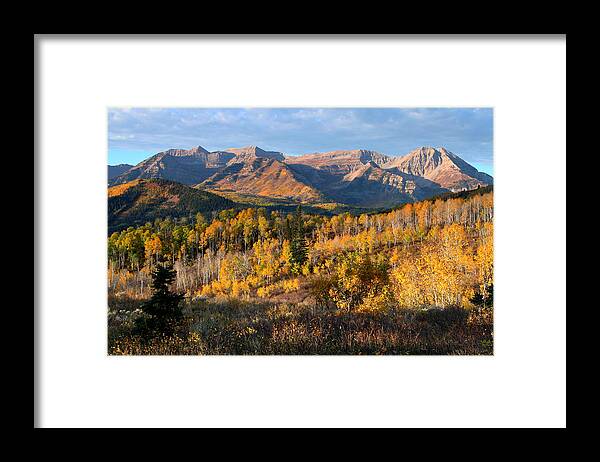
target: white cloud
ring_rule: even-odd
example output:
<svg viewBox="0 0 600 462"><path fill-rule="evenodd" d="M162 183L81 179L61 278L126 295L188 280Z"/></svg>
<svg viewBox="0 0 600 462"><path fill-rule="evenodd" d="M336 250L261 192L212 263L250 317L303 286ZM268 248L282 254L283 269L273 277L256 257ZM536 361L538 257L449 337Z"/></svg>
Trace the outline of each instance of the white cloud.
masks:
<svg viewBox="0 0 600 462"><path fill-rule="evenodd" d="M258 145L266 149L273 149L294 154L327 150L360 148L371 149L390 154L403 154L421 145L444 146L467 160L471 159L492 158L492 110L488 108L468 108L464 109L434 108L379 109L375 108L226 108L204 109L182 108L165 109L159 108L114 108L109 110L109 148L142 149L156 152L170 148L189 148L200 144L211 150L223 149L235 146Z"/></svg>

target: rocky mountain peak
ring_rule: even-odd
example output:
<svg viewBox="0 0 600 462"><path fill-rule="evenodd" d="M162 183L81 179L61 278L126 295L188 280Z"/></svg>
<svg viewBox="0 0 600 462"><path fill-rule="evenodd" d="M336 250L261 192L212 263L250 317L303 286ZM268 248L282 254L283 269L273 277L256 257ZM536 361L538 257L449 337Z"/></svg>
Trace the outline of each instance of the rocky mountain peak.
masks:
<svg viewBox="0 0 600 462"><path fill-rule="evenodd" d="M201 154L202 155L206 155L210 153L201 146L197 146L188 150L182 149L170 149L161 153L163 154L175 157L179 157L192 156Z"/></svg>
<svg viewBox="0 0 600 462"><path fill-rule="evenodd" d="M229 163L235 163L251 161L257 158L275 159L280 161L284 161L284 157L281 152L271 151L266 151L261 148L257 146L248 146L240 148L230 148L226 150L226 151L235 155L235 157Z"/></svg>
<svg viewBox="0 0 600 462"><path fill-rule="evenodd" d="M194 148L196 153L200 153L209 154L209 151L207 150L203 147L199 145L195 148Z"/></svg>
<svg viewBox="0 0 600 462"><path fill-rule="evenodd" d="M422 146L412 151L385 164L384 168L389 169L394 168L401 172L428 179L452 191L459 191L465 189L472 189L478 186L492 185L493 179L488 175L479 171L456 155L443 147Z"/></svg>

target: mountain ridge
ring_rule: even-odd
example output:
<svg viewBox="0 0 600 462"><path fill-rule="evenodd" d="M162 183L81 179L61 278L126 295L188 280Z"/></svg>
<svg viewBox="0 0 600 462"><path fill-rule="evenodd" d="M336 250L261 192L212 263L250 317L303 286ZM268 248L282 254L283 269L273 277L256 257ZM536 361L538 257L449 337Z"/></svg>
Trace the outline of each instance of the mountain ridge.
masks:
<svg viewBox="0 0 600 462"><path fill-rule="evenodd" d="M108 165L108 179L109 181L124 173L130 169L134 167L133 165L124 163L122 164L112 165Z"/></svg>
<svg viewBox="0 0 600 462"><path fill-rule="evenodd" d="M278 151L268 151L254 145L210 152L200 146L189 149L171 149L157 153L108 181L112 186L138 179L161 178L201 189L229 192L287 200L300 203L336 202L353 206L385 207L427 198L437 194L473 189L493 184L493 178L477 169L452 152L443 147L422 146L402 156L391 156L367 149L344 150L311 153L298 156L287 156Z"/></svg>
<svg viewBox="0 0 600 462"><path fill-rule="evenodd" d="M147 222L151 222L158 218L189 216L198 212L207 213L235 207L235 202L212 193L189 187L180 183L162 179L137 179L130 182L116 185L108 188L108 227L109 233L129 226L142 225Z"/></svg>

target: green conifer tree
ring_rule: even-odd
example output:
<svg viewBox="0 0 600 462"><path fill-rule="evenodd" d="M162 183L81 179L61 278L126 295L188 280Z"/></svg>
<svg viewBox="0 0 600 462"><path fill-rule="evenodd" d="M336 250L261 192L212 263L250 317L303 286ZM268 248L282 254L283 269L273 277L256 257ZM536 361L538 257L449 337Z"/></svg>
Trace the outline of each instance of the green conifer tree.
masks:
<svg viewBox="0 0 600 462"><path fill-rule="evenodd" d="M290 266L293 274L300 274L302 266L308 259L308 248L304 234L304 227L301 206L298 206L294 218L292 230L292 238L290 244Z"/></svg>
<svg viewBox="0 0 600 462"><path fill-rule="evenodd" d="M152 274L152 287L153 293L150 299L146 302L142 304L141 308L146 316L140 319L136 326L139 333L148 336L160 334L171 335L183 317L182 310L180 304L184 296L170 291L169 287L175 278L176 274L171 265L165 264L156 267Z"/></svg>
<svg viewBox="0 0 600 462"><path fill-rule="evenodd" d="M473 296L470 300L475 306L482 308L493 308L493 284L488 284L483 291L477 290Z"/></svg>

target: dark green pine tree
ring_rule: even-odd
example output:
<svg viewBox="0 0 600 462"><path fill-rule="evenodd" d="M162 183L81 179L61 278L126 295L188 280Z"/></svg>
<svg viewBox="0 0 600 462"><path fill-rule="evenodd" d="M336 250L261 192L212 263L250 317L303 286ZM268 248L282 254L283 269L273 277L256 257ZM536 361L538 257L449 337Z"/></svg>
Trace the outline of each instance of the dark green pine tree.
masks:
<svg viewBox="0 0 600 462"><path fill-rule="evenodd" d="M493 283L486 286L486 299L485 301L486 307L493 307Z"/></svg>
<svg viewBox="0 0 600 462"><path fill-rule="evenodd" d="M493 284L490 284L485 287L484 291L477 290L474 295L470 300L475 306L483 308L489 308L493 307Z"/></svg>
<svg viewBox="0 0 600 462"><path fill-rule="evenodd" d="M180 304L183 298L183 294L178 294L170 291L169 287L175 279L176 273L170 265L166 264L162 265L158 265L152 274L152 287L153 293L150 299L146 302L142 304L141 309L147 316L140 319L136 327L139 333L148 336L156 335L160 334L171 335L183 317L182 310Z"/></svg>
<svg viewBox="0 0 600 462"><path fill-rule="evenodd" d="M308 259L308 249L304 233L304 224L303 222L301 206L298 206L294 219L292 234L292 238L290 244L290 263L291 269L294 274L299 274L302 266Z"/></svg>

